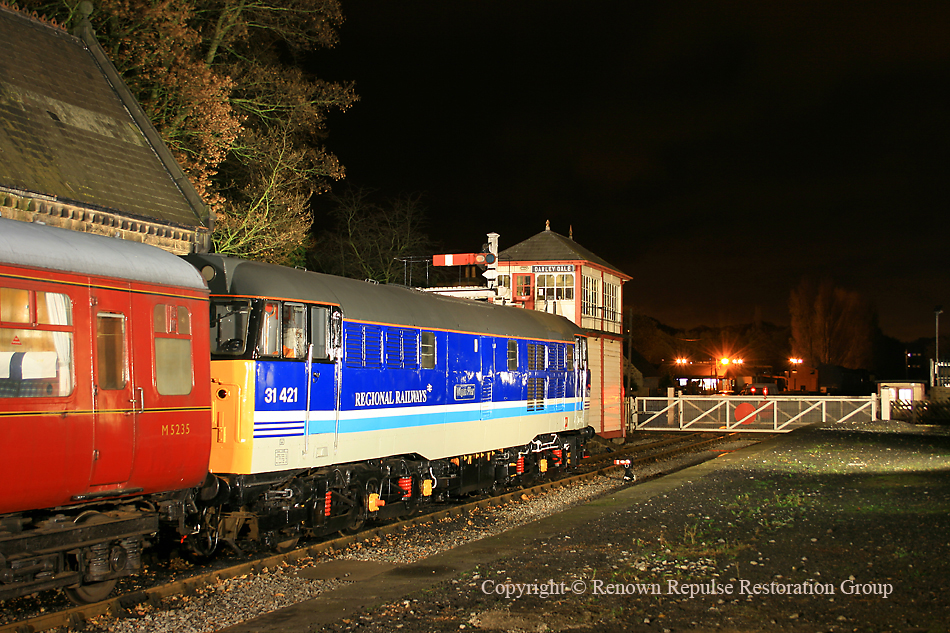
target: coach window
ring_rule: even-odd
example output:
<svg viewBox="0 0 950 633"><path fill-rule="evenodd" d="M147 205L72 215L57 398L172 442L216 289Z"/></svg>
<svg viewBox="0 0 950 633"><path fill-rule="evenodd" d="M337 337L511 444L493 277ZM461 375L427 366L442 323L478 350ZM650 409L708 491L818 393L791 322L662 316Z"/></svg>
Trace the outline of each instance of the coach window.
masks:
<svg viewBox="0 0 950 633"><path fill-rule="evenodd" d="M259 355L264 356L275 357L280 355L280 307L279 302L265 301L262 312L261 335L259 346Z"/></svg>
<svg viewBox="0 0 950 633"><path fill-rule="evenodd" d="M518 368L518 349L516 340L508 340L507 345L507 367L508 371L516 371Z"/></svg>
<svg viewBox="0 0 950 633"><path fill-rule="evenodd" d="M0 397L62 397L72 394L74 382L72 303L67 294L0 287Z"/></svg>
<svg viewBox="0 0 950 633"><path fill-rule="evenodd" d="M431 369L435 368L436 353L435 342L435 336L433 332L422 331L420 338L420 353L421 367L425 369Z"/></svg>
<svg viewBox="0 0 950 633"><path fill-rule="evenodd" d="M328 360L330 356L328 343L329 333L329 308L321 306L310 306L310 341L313 346L313 360L322 361Z"/></svg>
<svg viewBox="0 0 950 633"><path fill-rule="evenodd" d="M283 341L282 348L284 358L295 359L305 359L307 355L306 331L305 327L306 307L301 304L285 303L283 307L282 335Z"/></svg>
<svg viewBox="0 0 950 633"><path fill-rule="evenodd" d="M98 360L97 383L100 388L106 390L117 390L124 389L127 381L126 368L125 325L126 319L125 314L103 313L97 313L97 356Z"/></svg>
<svg viewBox="0 0 950 633"><path fill-rule="evenodd" d="M193 384L192 359L192 344L190 322L190 313L186 307L166 304L157 304L153 312L155 343L155 381L157 392L162 395L185 395L191 393Z"/></svg>

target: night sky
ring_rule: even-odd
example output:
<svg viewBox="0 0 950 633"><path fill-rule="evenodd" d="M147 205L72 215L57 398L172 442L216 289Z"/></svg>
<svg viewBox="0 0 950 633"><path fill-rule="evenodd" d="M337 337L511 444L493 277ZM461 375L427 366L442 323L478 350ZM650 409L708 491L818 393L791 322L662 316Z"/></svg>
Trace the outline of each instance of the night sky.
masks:
<svg viewBox="0 0 950 633"><path fill-rule="evenodd" d="M450 252L477 251L490 231L499 232L503 249L542 231L548 219L554 231L567 235L572 225L575 240L634 277L623 287L626 307L676 327L748 323L757 318L787 325L789 292L806 274L862 293L876 304L884 333L905 340L935 335L934 305L950 303L950 251L947 247L950 142L950 2L746 2L451 0L340 0L346 18L337 48L314 56L314 70L323 80L354 80L361 100L347 113L331 115L327 145L347 167L347 182L389 194L422 193L430 216L430 234Z"/></svg>

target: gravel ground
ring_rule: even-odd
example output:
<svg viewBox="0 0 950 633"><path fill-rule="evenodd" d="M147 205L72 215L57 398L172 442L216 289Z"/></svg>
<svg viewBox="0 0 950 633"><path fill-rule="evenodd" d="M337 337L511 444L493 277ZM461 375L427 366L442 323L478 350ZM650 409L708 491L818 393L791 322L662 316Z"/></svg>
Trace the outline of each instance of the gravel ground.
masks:
<svg viewBox="0 0 950 633"><path fill-rule="evenodd" d="M950 435L947 428L876 422L806 428L744 458L727 461L717 470L643 502L609 514L582 529L540 542L517 557L494 562L427 590L335 623L323 630L416 633L473 629L508 631L764 631L946 631L950 622Z"/></svg>
<svg viewBox="0 0 950 633"><path fill-rule="evenodd" d="M83 630L88 632L143 633L186 633L214 631L311 598L347 583L341 580L312 578L308 571L322 564L335 560L361 560L399 565L416 562L459 545L497 534L564 510L628 485L622 478L623 472L618 470L610 475L533 495L525 494L515 501L503 506L477 510L469 515L411 527L401 534L374 538L340 550L261 572L221 581L216 585L200 589L190 595L166 598L160 609L148 604L140 604L123 617L102 616L89 620ZM655 476L661 470L668 472L708 459L718 453L706 452L683 456L639 469L637 474L641 479ZM745 441L731 445L735 447L750 444Z"/></svg>

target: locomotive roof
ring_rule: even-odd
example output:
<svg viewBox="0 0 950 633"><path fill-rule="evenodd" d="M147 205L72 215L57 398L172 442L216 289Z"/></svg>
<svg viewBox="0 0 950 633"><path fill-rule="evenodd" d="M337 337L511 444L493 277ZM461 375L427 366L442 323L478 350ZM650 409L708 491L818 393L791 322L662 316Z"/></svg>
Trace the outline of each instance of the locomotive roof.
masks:
<svg viewBox="0 0 950 633"><path fill-rule="evenodd" d="M32 268L108 277L126 280L205 290L205 284L199 273L177 256L155 247L135 242L30 223L0 218L0 263Z"/></svg>
<svg viewBox="0 0 950 633"><path fill-rule="evenodd" d="M570 340L584 331L563 317L520 308L500 306L428 293L399 286L385 285L228 257L198 254L185 256L199 269L211 264L217 273L208 283L213 295L232 295L275 298L335 304L342 306L345 319L407 326L539 339Z"/></svg>

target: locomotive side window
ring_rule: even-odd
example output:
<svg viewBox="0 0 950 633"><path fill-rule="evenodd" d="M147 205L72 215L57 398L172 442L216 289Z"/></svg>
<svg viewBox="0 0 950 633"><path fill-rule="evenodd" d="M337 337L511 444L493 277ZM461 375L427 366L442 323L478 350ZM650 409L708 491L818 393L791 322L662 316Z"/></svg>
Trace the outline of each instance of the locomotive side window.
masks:
<svg viewBox="0 0 950 633"><path fill-rule="evenodd" d="M117 390L124 389L127 382L125 335L125 314L97 313L97 339L98 367L97 384L101 389L110 390Z"/></svg>
<svg viewBox="0 0 950 633"><path fill-rule="evenodd" d="M306 314L306 307L301 304L285 303L283 307L282 332L282 350L284 358L295 359L305 359L307 355L307 347L305 322Z"/></svg>
<svg viewBox="0 0 950 633"><path fill-rule="evenodd" d="M266 356L275 357L280 355L280 306L278 302L268 301L265 302L261 321L261 331L259 346L259 352L261 356Z"/></svg>
<svg viewBox="0 0 950 633"><path fill-rule="evenodd" d="M0 287L0 397L59 397L71 395L74 387L73 331L72 322L72 302L67 294Z"/></svg>
<svg viewBox="0 0 950 633"><path fill-rule="evenodd" d="M518 368L518 348L516 340L509 340L507 346L507 367L508 371L516 371Z"/></svg>
<svg viewBox="0 0 950 633"><path fill-rule="evenodd" d="M235 300L231 301L219 300L213 300L210 307L212 355L228 355L239 356L245 354L247 347L247 336L250 311L250 302L246 300Z"/></svg>
<svg viewBox="0 0 950 633"><path fill-rule="evenodd" d="M420 333L420 363L422 368L427 369L433 369L436 365L436 356L435 333L424 331Z"/></svg>
<svg viewBox="0 0 950 633"><path fill-rule="evenodd" d="M155 379L157 392L162 395L185 395L191 393L193 383L192 360L192 344L189 311L183 306L159 304L154 307L155 361Z"/></svg>
<svg viewBox="0 0 950 633"><path fill-rule="evenodd" d="M565 363L564 368L571 371L574 367L574 346L571 344L567 344L565 347Z"/></svg>

